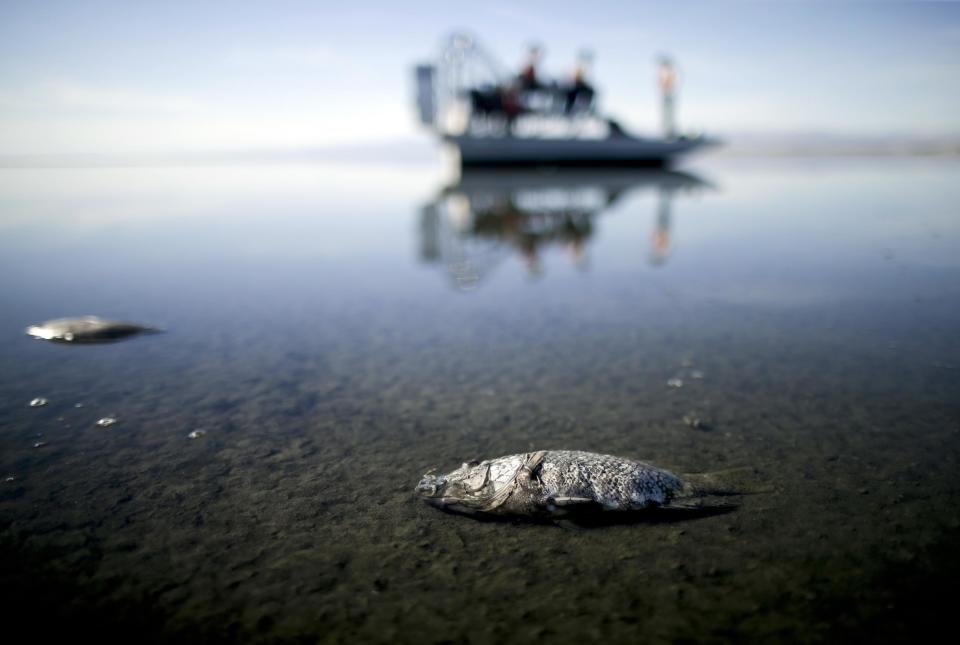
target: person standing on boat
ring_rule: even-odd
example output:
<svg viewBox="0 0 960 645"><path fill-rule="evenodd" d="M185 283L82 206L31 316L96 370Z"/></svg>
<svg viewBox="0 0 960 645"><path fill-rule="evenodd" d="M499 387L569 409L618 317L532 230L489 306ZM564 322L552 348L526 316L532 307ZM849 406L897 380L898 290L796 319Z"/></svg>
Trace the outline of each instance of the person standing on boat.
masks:
<svg viewBox="0 0 960 645"><path fill-rule="evenodd" d="M661 55L658 59L658 78L662 99L662 115L664 135L667 139L675 138L675 97L676 71L672 60L667 55Z"/></svg>
<svg viewBox="0 0 960 645"><path fill-rule="evenodd" d="M587 108L592 104L595 93L595 91L591 84L586 81L586 76L592 61L592 53L583 49L578 55L572 78L572 82L566 92L566 100L564 108L564 113L568 115L572 113L579 103Z"/></svg>
<svg viewBox="0 0 960 645"><path fill-rule="evenodd" d="M518 77L522 90L527 91L541 89L542 85L537 77L536 68L541 55L541 49L539 45L534 44L529 47L527 56Z"/></svg>
<svg viewBox="0 0 960 645"><path fill-rule="evenodd" d="M512 135L515 122L523 111L523 107L520 94L522 90L521 80L517 79L500 88L500 105L505 121L506 135Z"/></svg>

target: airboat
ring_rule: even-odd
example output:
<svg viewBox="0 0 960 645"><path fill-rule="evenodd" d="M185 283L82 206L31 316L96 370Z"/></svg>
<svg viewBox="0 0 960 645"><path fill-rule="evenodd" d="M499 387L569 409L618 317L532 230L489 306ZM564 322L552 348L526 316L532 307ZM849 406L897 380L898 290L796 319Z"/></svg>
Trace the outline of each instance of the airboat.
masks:
<svg viewBox="0 0 960 645"><path fill-rule="evenodd" d="M714 138L677 132L673 122L672 62L661 58L664 132L660 137L643 137L629 133L614 119L599 112L595 90L577 92L578 87L552 82L523 83L523 78L509 72L470 35L456 33L447 40L436 61L416 66L417 103L420 121L454 151L463 167L532 166L668 166L680 157L718 142Z"/></svg>

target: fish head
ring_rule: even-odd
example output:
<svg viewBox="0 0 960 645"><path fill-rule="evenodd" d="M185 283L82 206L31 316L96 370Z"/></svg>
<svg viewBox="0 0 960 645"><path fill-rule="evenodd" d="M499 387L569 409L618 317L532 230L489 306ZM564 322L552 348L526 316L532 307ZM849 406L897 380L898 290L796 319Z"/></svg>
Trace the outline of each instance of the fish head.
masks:
<svg viewBox="0 0 960 645"><path fill-rule="evenodd" d="M462 463L461 467L449 473L437 475L429 472L424 475L417 487L417 491L428 503L448 510L462 512L473 512L489 500L493 491L493 485L490 480L490 467L488 462L471 461Z"/></svg>
<svg viewBox="0 0 960 645"><path fill-rule="evenodd" d="M35 338L45 340L59 340L63 338L63 333L59 330L43 325L32 325L26 328L26 334ZM66 340L72 340L72 334L70 334L70 338Z"/></svg>

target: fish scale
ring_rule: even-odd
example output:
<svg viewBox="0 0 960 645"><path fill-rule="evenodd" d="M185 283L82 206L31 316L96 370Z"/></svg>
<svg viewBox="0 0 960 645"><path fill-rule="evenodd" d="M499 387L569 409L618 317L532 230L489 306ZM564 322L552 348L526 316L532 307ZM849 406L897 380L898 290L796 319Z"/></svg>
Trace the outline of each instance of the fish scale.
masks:
<svg viewBox="0 0 960 645"><path fill-rule="evenodd" d="M593 499L604 506L626 508L651 504L666 504L671 496L682 489L681 479L668 471L657 468L646 463L612 456L578 451L549 451L543 462L539 475L547 497L569 497Z"/></svg>

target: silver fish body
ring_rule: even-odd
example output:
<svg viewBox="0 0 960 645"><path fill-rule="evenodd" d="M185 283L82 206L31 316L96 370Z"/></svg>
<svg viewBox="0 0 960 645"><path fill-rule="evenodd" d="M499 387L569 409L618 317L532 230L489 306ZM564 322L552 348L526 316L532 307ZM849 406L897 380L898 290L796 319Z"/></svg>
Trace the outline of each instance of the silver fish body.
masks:
<svg viewBox="0 0 960 645"><path fill-rule="evenodd" d="M713 494L726 494L730 491L702 486L704 475L679 476L645 462L613 456L581 451L549 450L505 456L496 459L467 463L445 475L425 474L416 491L430 503L454 512L533 516L554 515L580 509L631 511L653 508L700 508L699 498Z"/></svg>
<svg viewBox="0 0 960 645"><path fill-rule="evenodd" d="M162 330L132 323L106 320L95 316L85 316L81 317L56 319L27 327L26 334L38 339L64 343L90 343L115 341L138 334L147 333L157 333Z"/></svg>

